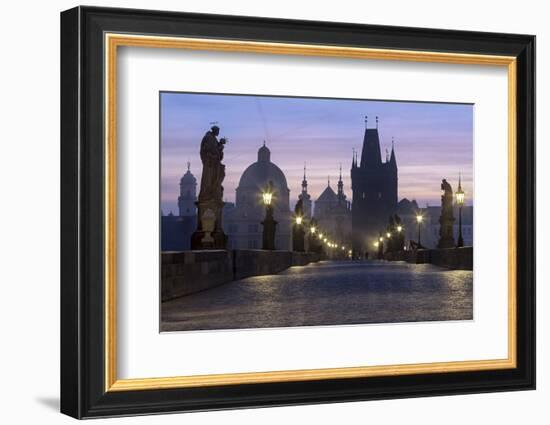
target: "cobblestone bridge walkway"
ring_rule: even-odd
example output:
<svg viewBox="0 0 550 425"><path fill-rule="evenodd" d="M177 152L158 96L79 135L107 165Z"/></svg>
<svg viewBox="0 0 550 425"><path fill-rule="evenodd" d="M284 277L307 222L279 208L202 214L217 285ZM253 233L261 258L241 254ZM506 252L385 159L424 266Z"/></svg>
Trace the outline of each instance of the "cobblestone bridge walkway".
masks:
<svg viewBox="0 0 550 425"><path fill-rule="evenodd" d="M469 271L453 271L426 264L369 261L357 262L346 261L338 262L325 261L303 267L293 267L277 275L251 277L226 284L219 287L166 302L162 306L162 331L202 330L351 324L472 319L472 285L473 273Z"/></svg>

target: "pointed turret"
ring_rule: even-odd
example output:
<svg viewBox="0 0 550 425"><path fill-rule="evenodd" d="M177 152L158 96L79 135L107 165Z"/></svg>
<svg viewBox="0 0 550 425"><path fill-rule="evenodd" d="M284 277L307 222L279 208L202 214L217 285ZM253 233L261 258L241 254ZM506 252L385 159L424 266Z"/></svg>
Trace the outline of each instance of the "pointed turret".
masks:
<svg viewBox="0 0 550 425"><path fill-rule="evenodd" d="M394 145L394 139L392 136L392 146L390 158L389 162L392 167L397 168L396 158L395 154Z"/></svg>

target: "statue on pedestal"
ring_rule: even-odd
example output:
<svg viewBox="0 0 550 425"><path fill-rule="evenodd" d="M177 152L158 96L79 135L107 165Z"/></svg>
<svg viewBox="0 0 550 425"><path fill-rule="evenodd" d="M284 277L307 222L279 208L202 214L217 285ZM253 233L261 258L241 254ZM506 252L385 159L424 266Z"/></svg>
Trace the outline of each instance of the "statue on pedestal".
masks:
<svg viewBox="0 0 550 425"><path fill-rule="evenodd" d="M224 233L222 223L222 212L224 204L223 199L223 188L222 183L225 176L225 165L222 164L224 147L226 143L226 139L222 138L218 141L219 127L214 125L203 137L200 148L200 155L203 166L202 171L200 190L198 200L196 204L198 208L197 217L197 229L193 234L191 238L191 247L193 250L210 249L226 249L227 237Z"/></svg>
<svg viewBox="0 0 550 425"><path fill-rule="evenodd" d="M441 215L439 219L440 226L439 233L439 240L437 248L451 248L455 246L454 237L454 222L455 220L453 214L453 192L449 183L444 179L442 180L441 189L445 192L441 197Z"/></svg>

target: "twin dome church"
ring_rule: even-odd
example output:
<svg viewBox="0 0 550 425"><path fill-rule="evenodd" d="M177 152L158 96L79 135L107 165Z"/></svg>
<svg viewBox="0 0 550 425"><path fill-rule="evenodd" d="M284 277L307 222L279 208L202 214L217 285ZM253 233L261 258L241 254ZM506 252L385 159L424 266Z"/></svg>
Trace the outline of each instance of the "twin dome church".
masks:
<svg viewBox="0 0 550 425"><path fill-rule="evenodd" d="M223 227L229 238L228 249L260 249L262 245L262 221L265 216L265 208L262 202L262 195L271 181L273 185L273 196L274 218L278 222L275 241L275 249L288 250L292 248L292 233L293 205L298 199L302 200L306 218L314 217L319 227L329 234L336 243L353 247L361 252L367 250L370 242L377 237L379 230L385 228L389 216L395 212L397 205L397 164L392 142L391 156L382 163L378 128L371 129L365 128L360 162L354 153L352 160L351 173L353 200L349 201L345 195L341 167L335 193L329 179L326 187L316 200L312 201L309 193L305 167L300 193L291 206L290 197L291 191L284 173L271 159L271 151L264 143L257 152L257 161L249 165L242 174L236 189L236 204L226 203L223 216ZM189 240L196 224L196 179L191 173L188 163L188 170L180 181L180 194L178 198L179 216L170 215L162 217L162 251L189 249Z"/></svg>

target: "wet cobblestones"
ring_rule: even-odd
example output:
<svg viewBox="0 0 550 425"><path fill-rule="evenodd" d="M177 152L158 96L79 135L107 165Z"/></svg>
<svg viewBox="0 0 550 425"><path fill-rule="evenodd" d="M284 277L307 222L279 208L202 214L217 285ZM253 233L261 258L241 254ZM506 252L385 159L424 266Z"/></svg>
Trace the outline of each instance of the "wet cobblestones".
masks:
<svg viewBox="0 0 550 425"><path fill-rule="evenodd" d="M472 271L448 270L426 264L369 261L361 262L330 262L326 261L302 267L293 267L277 275L251 277L223 285L219 287L166 302L162 306L162 331L205 330L355 324L422 321L465 320L473 319Z"/></svg>

